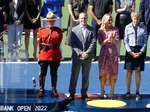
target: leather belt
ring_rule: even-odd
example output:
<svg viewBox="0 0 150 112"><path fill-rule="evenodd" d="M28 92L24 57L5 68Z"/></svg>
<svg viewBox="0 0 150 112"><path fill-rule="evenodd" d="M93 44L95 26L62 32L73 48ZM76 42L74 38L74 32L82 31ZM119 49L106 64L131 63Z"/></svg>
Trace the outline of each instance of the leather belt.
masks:
<svg viewBox="0 0 150 112"><path fill-rule="evenodd" d="M46 48L52 49L53 48L59 47L59 44L55 44L55 45L46 46Z"/></svg>

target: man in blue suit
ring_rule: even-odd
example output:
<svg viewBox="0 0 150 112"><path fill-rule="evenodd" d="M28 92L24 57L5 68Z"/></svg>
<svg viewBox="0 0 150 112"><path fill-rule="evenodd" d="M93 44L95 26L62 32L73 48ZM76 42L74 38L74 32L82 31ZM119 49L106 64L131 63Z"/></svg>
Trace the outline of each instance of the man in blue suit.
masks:
<svg viewBox="0 0 150 112"><path fill-rule="evenodd" d="M150 0L141 0L140 5L141 21L142 22L147 26L147 32L149 36L150 32ZM145 56L146 58L146 55L147 47L144 54Z"/></svg>
<svg viewBox="0 0 150 112"><path fill-rule="evenodd" d="M149 33L150 35L150 0L141 0L140 5L141 21L142 22L147 26L148 35Z"/></svg>
<svg viewBox="0 0 150 112"><path fill-rule="evenodd" d="M88 18L86 13L83 12L79 14L79 20L80 24L74 27L73 28L71 34L71 46L73 50L72 53L72 66L71 73L70 84L69 89L70 95L68 99L70 100L74 100L75 96L74 96L76 92L76 87L79 74L80 69L82 66L82 82L81 95L81 99L86 100L90 100L90 99L87 94L88 89L89 85L89 76L91 65L92 59L94 56L94 52L93 52L95 48L96 42L96 37L94 29L91 26L87 25L87 22Z"/></svg>

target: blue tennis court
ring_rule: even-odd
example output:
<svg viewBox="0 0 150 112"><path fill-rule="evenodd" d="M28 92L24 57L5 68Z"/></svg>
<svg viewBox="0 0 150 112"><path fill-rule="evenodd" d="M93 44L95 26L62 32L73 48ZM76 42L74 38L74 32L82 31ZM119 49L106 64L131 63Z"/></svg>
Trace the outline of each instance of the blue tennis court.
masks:
<svg viewBox="0 0 150 112"><path fill-rule="evenodd" d="M27 88L32 89L33 87L32 81L32 77L35 77L36 83L36 89L40 88L39 87L38 79L39 69L37 62L32 63L32 62L25 63L27 62L25 62L17 63L13 62L15 63L1 63L1 72L0 87L16 88ZM57 87L58 91L63 93L68 94L68 90L70 78L71 70L71 63L61 62L58 72L58 83ZM99 77L98 70L98 64L96 63L92 63L92 65L90 73L90 83L88 93L99 93L100 91L99 82L98 75ZM126 70L123 69L124 65L124 63L119 63L119 66L118 79L116 83L115 89L115 93L125 93L126 91ZM145 63L145 71L144 71L141 73L142 75L140 92L143 93L150 93L149 84L150 86L150 63ZM49 70L48 70L45 87L47 90L51 89L51 84L50 79ZM131 89L131 93L135 93L135 74L133 74ZM77 94L80 93L81 83L81 75L80 73L77 87L77 91L76 89ZM105 87L105 92L108 93L109 93L110 86L107 87Z"/></svg>
<svg viewBox="0 0 150 112"><path fill-rule="evenodd" d="M0 93L3 93L4 91L9 93L9 95L4 95L0 94L0 106L1 104L1 107L5 100L4 101L4 97L15 98L9 102L11 102L15 103L19 101L23 102L27 102L31 104L34 98L33 94L33 90L34 88L32 79L34 76L36 81L36 85L35 89L38 91L39 87L38 77L39 71L39 67L37 63L38 62L22 62L18 63L14 62L3 62L5 63L0 63ZM150 103L150 91L149 87L150 83L150 74L149 76L150 70L150 63L145 63L145 71L142 72L142 76L141 85L140 91L142 98L139 102L139 103L136 102L134 97L135 91L135 74L133 74L132 81L131 90L132 96L133 96L131 100L124 100L124 95L126 92L126 70L123 69L124 65L124 63L119 63L119 68L118 79L116 83L115 90L115 97L117 100L124 101L127 105L123 107L127 109L127 108L134 107L134 111L131 108L132 112L134 112L139 108L142 109L146 108L145 105ZM37 97L37 103L41 103L37 105L42 105L45 101L58 102L65 99L68 94L69 94L68 90L70 78L71 70L71 63L61 62L58 72L58 82L57 89L61 96L57 99L50 98L49 94L51 89L51 84L50 79L49 70L48 70L45 87L46 91L46 98L41 99ZM90 83L88 93L92 98L93 99L99 99L100 90L98 69L98 63L93 61L90 73ZM76 100L70 103L70 105L66 106L72 111L79 111L83 109L83 110L87 112L90 111L98 111L104 108L99 108L87 105L85 101L80 100ZM76 90L77 96L76 95L77 99L80 93L81 85L81 73L80 73ZM110 90L110 86L106 87L105 88L105 92L108 96ZM112 110L114 111L108 109L107 111L105 110L101 111L108 112L110 111L113 112L117 110ZM22 94L23 92L23 96L18 96L18 95ZM149 112L149 110L145 110L144 112ZM37 92L36 96L38 96L38 92ZM8 102L5 102L8 106ZM25 99L21 100L22 97ZM123 111L121 107L121 112ZM141 109L140 111L137 112L141 112ZM28 94L29 96L26 95ZM10 100L9 98L8 101ZM119 112L118 108L117 109ZM78 110L75 109L80 109Z"/></svg>

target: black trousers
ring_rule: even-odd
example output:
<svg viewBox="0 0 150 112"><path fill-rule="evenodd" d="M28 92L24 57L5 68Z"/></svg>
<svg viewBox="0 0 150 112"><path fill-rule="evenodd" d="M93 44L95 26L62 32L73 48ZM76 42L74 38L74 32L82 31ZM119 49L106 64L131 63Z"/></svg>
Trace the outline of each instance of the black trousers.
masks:
<svg viewBox="0 0 150 112"><path fill-rule="evenodd" d="M148 34L148 39L150 34L150 21L149 21L148 25L145 26L147 27L147 34ZM144 52L144 58L146 58L146 55L147 55L147 47L148 45L146 46L145 52ZM147 42L149 41L147 40ZM147 44L148 44L148 43Z"/></svg>
<svg viewBox="0 0 150 112"><path fill-rule="evenodd" d="M39 76L46 76L47 72L48 66L50 66L50 75L53 76L57 76L58 67L60 66L60 60L51 61L47 61L39 60L38 64L40 65L40 72Z"/></svg>
<svg viewBox="0 0 150 112"><path fill-rule="evenodd" d="M148 35L150 35L150 20L147 26L146 24L147 28Z"/></svg>

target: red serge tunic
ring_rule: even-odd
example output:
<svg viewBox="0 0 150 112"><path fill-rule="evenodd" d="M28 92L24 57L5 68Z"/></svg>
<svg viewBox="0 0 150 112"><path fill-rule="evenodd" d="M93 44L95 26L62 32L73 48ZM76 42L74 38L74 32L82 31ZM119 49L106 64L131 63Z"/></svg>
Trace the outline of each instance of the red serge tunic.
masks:
<svg viewBox="0 0 150 112"><path fill-rule="evenodd" d="M62 30L60 28L56 27L52 28L54 29L50 29L47 27L45 28L43 28L38 31L38 47L39 45L39 48L41 43L45 43L47 46L60 44L62 40ZM39 51L38 58L40 60L50 61L59 60L62 58L61 52L59 47L50 48L46 47L45 49L42 49Z"/></svg>

